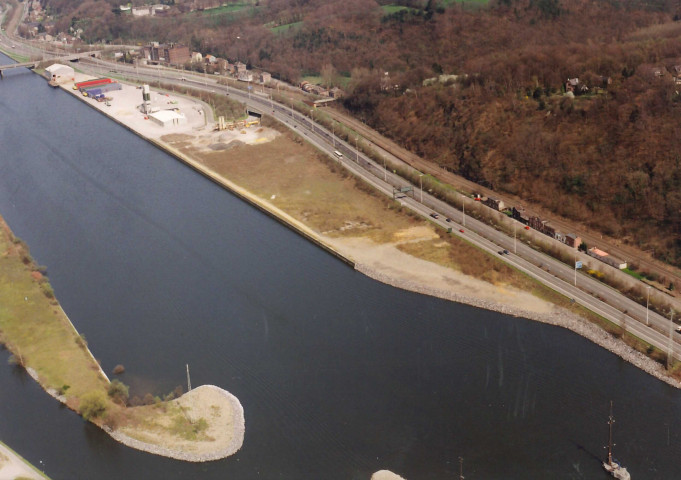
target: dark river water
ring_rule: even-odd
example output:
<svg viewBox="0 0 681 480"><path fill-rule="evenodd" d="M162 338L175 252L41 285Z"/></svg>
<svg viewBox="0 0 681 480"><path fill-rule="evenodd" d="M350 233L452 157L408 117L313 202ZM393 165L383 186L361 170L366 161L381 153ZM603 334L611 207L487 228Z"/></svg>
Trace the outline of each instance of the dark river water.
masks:
<svg viewBox="0 0 681 480"><path fill-rule="evenodd" d="M27 375L7 364L8 352L0 351L0 438L55 479L369 479L373 471L389 468L411 480L454 478L458 473L458 458L463 456L466 479L607 479L600 466L607 440L608 401L615 400L617 455L636 479L681 479L681 393L572 333L557 328L409 293L372 281L62 91L50 89L42 79L26 71L12 71L0 83L0 211L17 235L26 240L39 264L46 265L58 299L108 373L119 362L127 367L122 379L135 394L162 394L185 382L185 363L190 365L193 385L214 384L233 392L245 407L246 435L242 451L229 459L203 464L189 464L141 453L119 444L51 399Z"/></svg>

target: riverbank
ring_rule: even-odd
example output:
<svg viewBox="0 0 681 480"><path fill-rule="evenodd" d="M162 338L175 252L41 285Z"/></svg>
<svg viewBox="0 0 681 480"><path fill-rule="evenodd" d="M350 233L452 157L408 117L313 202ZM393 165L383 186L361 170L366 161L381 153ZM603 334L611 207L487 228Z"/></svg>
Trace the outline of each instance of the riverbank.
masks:
<svg viewBox="0 0 681 480"><path fill-rule="evenodd" d="M165 129L143 121L132 122L134 107L122 107L124 96L113 100L120 103L120 108L109 108L84 100L111 118L293 229L371 278L403 289L563 327L581 335L678 389L681 384L668 376L661 364L649 358L579 315L585 312L545 287L537 288L536 284L482 252L473 252L455 239L443 239L430 223L408 216L387 199L380 199L322 158L288 132L262 128L241 132L215 132L206 125L185 126L181 129Z"/></svg>
<svg viewBox="0 0 681 480"><path fill-rule="evenodd" d="M0 479L4 479L11 480L15 479L32 480L49 480L49 478L6 445L0 441Z"/></svg>
<svg viewBox="0 0 681 480"><path fill-rule="evenodd" d="M26 245L14 235L0 216L0 339L12 354L10 362L22 368L50 395L104 430L117 440L131 447L177 459L198 462L224 458L237 452L243 444L245 425L243 408L236 397L215 386L199 387L170 402L157 402L150 406L126 407L109 395L112 385L87 346L84 336L80 335L57 301L42 268L35 264ZM201 435L197 435L197 424L200 428Z"/></svg>

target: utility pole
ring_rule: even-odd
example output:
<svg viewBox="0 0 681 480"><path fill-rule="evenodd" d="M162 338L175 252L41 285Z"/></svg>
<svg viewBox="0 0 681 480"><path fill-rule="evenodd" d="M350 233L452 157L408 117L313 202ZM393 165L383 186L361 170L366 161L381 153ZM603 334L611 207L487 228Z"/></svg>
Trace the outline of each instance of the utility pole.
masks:
<svg viewBox="0 0 681 480"><path fill-rule="evenodd" d="M188 388L188 392L191 391L191 386L189 370L188 364L186 364L187 380Z"/></svg>
<svg viewBox="0 0 681 480"><path fill-rule="evenodd" d="M462 223L465 228L465 197L466 196L462 195L462 209L463 213L462 218Z"/></svg>
<svg viewBox="0 0 681 480"><path fill-rule="evenodd" d="M460 470L459 480L464 480L463 471L463 458L459 456Z"/></svg>
<svg viewBox="0 0 681 480"><path fill-rule="evenodd" d="M514 254L517 254L517 250L516 233L516 223L517 222L513 221L514 229Z"/></svg>

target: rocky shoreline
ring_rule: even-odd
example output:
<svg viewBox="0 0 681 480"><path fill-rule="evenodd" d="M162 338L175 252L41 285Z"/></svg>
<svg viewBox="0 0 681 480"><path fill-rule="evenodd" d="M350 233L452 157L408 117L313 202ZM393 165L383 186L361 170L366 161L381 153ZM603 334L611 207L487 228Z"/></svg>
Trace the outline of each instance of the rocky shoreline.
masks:
<svg viewBox="0 0 681 480"><path fill-rule="evenodd" d="M203 462L223 459L232 455L242 448L245 432L245 420L243 407L237 397L225 390L213 385L203 385L192 390L209 389L216 391L228 401L232 410L232 417L234 425L231 442L222 449L209 453L197 454L176 450L140 441L104 425L93 424L98 426L115 440L124 445L141 451L179 460L191 462ZM54 389L43 386L44 390L51 396L63 404L68 406L65 396L60 394ZM42 385L36 371L30 367L26 367L26 371L38 384Z"/></svg>
<svg viewBox="0 0 681 480"><path fill-rule="evenodd" d="M196 454L168 448L144 442L131 437L119 431L114 431L107 427L102 427L112 438L121 443L132 448L154 454L179 460L191 462L204 462L222 459L232 455L242 448L245 432L245 420L243 407L237 398L233 395L225 390L213 385L203 385L191 391L196 392L202 389L210 389L217 392L228 401L232 410L233 422L234 426L231 441L227 446L221 449L210 453Z"/></svg>
<svg viewBox="0 0 681 480"><path fill-rule="evenodd" d="M373 279L400 289L431 296L505 314L565 328L589 340L616 355L640 369L675 388L681 388L681 382L669 377L662 365L614 337L604 330L586 320L559 307L555 307L554 311L547 315L527 311L506 305L459 294L452 291L434 288L424 284L391 276L362 263L355 263L355 270Z"/></svg>

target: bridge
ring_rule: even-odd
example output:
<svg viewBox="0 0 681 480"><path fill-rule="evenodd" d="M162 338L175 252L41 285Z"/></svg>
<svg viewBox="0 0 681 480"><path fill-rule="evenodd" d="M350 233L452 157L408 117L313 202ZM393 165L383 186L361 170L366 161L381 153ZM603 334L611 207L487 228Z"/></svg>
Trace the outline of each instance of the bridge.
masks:
<svg viewBox="0 0 681 480"><path fill-rule="evenodd" d="M95 51L91 51L75 53L66 55L56 56L46 58L27 62L10 64L4 65L0 65L0 79L4 78L2 72L9 69L25 67L31 69L36 68L40 63L48 61L71 61L86 57L98 57L101 53L100 49Z"/></svg>

